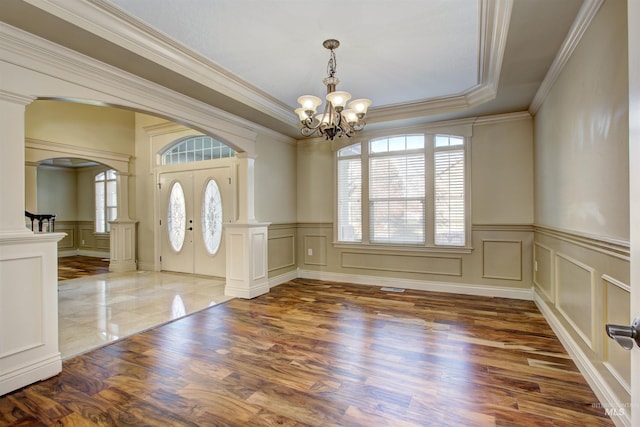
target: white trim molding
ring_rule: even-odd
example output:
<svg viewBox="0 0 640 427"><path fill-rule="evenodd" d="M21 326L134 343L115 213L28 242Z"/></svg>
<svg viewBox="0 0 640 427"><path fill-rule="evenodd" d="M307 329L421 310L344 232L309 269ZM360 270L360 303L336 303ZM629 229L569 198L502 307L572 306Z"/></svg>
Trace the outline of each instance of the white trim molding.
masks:
<svg viewBox="0 0 640 427"><path fill-rule="evenodd" d="M446 282L423 281L417 280L403 279L358 275L298 269L297 278L312 279L375 286L386 286L434 292L441 292L458 294L527 300L533 300L533 288L519 288L470 284Z"/></svg>
<svg viewBox="0 0 640 427"><path fill-rule="evenodd" d="M481 0L480 5L480 33L478 75L478 84L458 94L422 100L416 102L372 108L368 114L367 122L373 123L399 120L466 110L492 100L496 98L513 5L513 0Z"/></svg>
<svg viewBox="0 0 640 427"><path fill-rule="evenodd" d="M562 321L557 317L552 309L534 289L533 297L536 304L558 338L563 345L594 392L600 403L605 408L628 408L628 404L622 401L618 398L602 376L598 369L565 327ZM630 410L625 410L619 415L612 415L612 419L617 426L631 427Z"/></svg>
<svg viewBox="0 0 640 427"><path fill-rule="evenodd" d="M559 51L531 103L529 108L529 112L533 117L537 113L567 63L602 4L605 0L584 0L581 8Z"/></svg>
<svg viewBox="0 0 640 427"><path fill-rule="evenodd" d="M630 259L630 243L628 241L590 234L572 230L565 230L558 228L535 224L533 232L552 237L589 249L627 261Z"/></svg>

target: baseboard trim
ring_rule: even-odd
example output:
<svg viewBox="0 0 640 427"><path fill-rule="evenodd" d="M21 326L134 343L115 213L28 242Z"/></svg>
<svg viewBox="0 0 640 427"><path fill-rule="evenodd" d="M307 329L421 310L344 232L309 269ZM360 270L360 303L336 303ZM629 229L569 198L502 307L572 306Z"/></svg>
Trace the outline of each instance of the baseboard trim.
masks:
<svg viewBox="0 0 640 427"><path fill-rule="evenodd" d="M58 252L58 257L79 256L85 256L101 258L110 259L110 252L105 252L92 250L74 249L71 250L63 250Z"/></svg>
<svg viewBox="0 0 640 427"><path fill-rule="evenodd" d="M600 401L601 405L606 409L613 409L611 416L612 421L619 427L631 427L630 409L626 403L620 402L613 391L606 382L595 366L573 338L551 308L535 290L533 293L534 301L558 338L574 361L582 374Z"/></svg>
<svg viewBox="0 0 640 427"><path fill-rule="evenodd" d="M439 292L492 297L525 300L533 300L533 288L522 289L494 286L490 286L444 282L422 281L416 280L356 275L337 273L308 270L298 270L297 277L302 278L377 286L387 286L434 292Z"/></svg>
<svg viewBox="0 0 640 427"><path fill-rule="evenodd" d="M292 271L273 277L269 277L269 288L272 288L279 285L291 280L295 279L299 277L298 270L292 270Z"/></svg>
<svg viewBox="0 0 640 427"><path fill-rule="evenodd" d="M62 362L60 352L29 364L8 372L4 372L0 374L0 396L1 396L30 384L53 377L61 372L62 368Z"/></svg>

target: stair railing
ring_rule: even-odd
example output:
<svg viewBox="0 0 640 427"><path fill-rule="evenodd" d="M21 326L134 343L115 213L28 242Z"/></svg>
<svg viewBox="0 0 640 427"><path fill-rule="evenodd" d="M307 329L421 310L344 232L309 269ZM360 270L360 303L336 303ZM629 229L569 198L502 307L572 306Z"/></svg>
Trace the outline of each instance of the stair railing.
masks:
<svg viewBox="0 0 640 427"><path fill-rule="evenodd" d="M55 228L55 222L56 214L34 214L29 212L25 210L25 217L29 218L31 222L31 230L34 231L34 225L37 220L37 232L43 233L43 227L46 221L46 228L44 228L44 232L54 232Z"/></svg>

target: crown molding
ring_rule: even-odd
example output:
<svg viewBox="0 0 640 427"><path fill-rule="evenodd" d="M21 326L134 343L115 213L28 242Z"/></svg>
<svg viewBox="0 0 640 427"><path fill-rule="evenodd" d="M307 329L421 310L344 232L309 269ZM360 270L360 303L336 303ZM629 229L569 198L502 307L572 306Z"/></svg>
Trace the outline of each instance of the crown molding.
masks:
<svg viewBox="0 0 640 427"><path fill-rule="evenodd" d="M288 106L261 90L236 76L227 70L140 20L130 15L114 4L105 0L90 0L70 2L66 0L25 0L34 6L89 32L195 81L292 126L298 125L294 115Z"/></svg>
<svg viewBox="0 0 640 427"><path fill-rule="evenodd" d="M168 90L164 87L24 31L0 22L0 60L85 88L89 89L98 99L79 99L63 97L64 94L40 93L27 94L34 99L49 99L128 108L145 113L165 117L169 117L194 129L224 138L231 138L241 151L253 151L257 134L261 132L281 137L285 135L210 105L174 91ZM26 101L28 97L23 94L22 98Z"/></svg>
<svg viewBox="0 0 640 427"><path fill-rule="evenodd" d="M25 106L33 102L36 98L34 97L26 96L14 93L0 89L0 100L9 102Z"/></svg>
<svg viewBox="0 0 640 427"><path fill-rule="evenodd" d="M133 157L127 154L107 151L89 147L77 146L62 143L53 141L42 140L26 137L25 142L26 162L38 162L45 159L52 158L76 158L92 160L115 168L121 172L126 172Z"/></svg>
<svg viewBox="0 0 640 427"><path fill-rule="evenodd" d="M513 4L513 0L480 0L480 37L478 61L478 84L459 94L429 99L403 104L397 104L372 108L367 116L367 121L371 123L399 120L466 110L494 99L496 95L504 56Z"/></svg>
<svg viewBox="0 0 640 427"><path fill-rule="evenodd" d="M605 0L584 0L580 10L569 31L561 47L538 90L531 103L529 109L530 114L534 116L539 110L573 53L602 4Z"/></svg>
<svg viewBox="0 0 640 427"><path fill-rule="evenodd" d="M510 113L488 116L479 117L474 121L474 126L479 126L486 125L503 123L512 121L516 121L526 119L531 119L532 117L527 110L526 111L518 112Z"/></svg>
<svg viewBox="0 0 640 427"><path fill-rule="evenodd" d="M206 58L129 14L115 5L105 0L88 0L80 2L69 2L65 0L25 0L38 8L156 63L260 111L290 126L297 127L298 123L290 107ZM461 93L403 104L375 107L370 110L368 121L372 123L399 120L466 110L495 98L502 65L513 4L513 0L480 0L480 26L478 60L478 84Z"/></svg>

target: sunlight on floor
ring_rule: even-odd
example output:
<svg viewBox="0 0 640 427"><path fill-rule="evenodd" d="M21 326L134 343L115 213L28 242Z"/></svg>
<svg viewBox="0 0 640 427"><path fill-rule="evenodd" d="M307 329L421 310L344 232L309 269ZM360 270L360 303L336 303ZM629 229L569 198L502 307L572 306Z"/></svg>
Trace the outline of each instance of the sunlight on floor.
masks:
<svg viewBox="0 0 640 427"><path fill-rule="evenodd" d="M67 358L195 312L231 299L224 295L224 279L160 272L138 271L131 273L108 273L67 280L59 282L59 303L58 307L59 329L59 346L63 359Z"/></svg>

